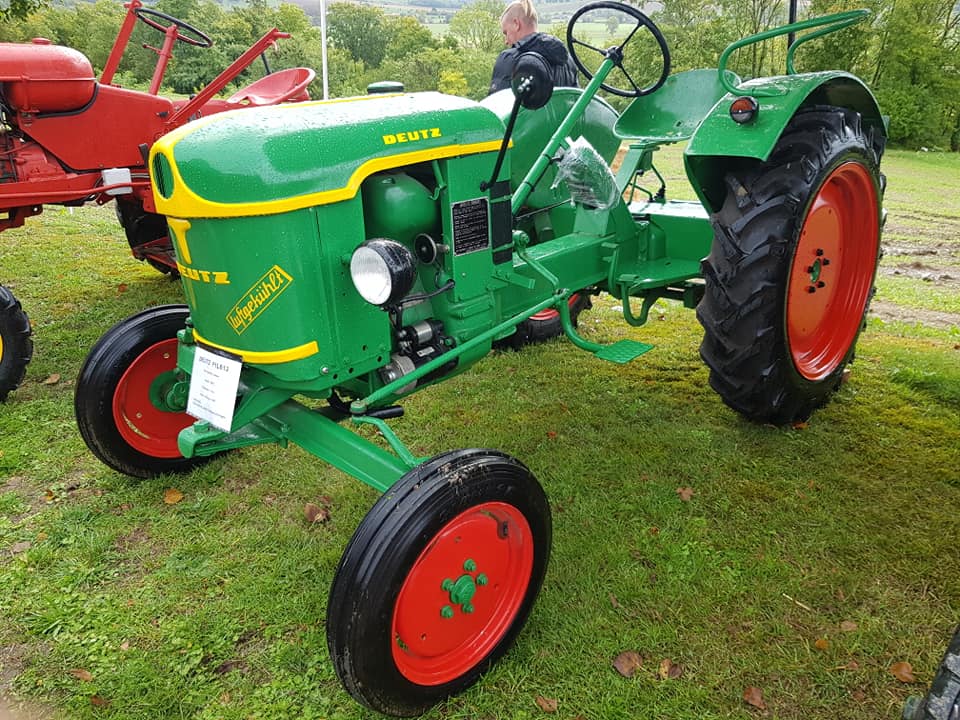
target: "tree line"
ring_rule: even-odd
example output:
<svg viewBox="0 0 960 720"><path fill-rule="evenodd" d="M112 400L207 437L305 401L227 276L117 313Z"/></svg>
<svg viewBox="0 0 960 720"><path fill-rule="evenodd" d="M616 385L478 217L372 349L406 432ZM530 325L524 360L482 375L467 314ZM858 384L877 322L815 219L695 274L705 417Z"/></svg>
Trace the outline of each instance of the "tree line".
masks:
<svg viewBox="0 0 960 720"><path fill-rule="evenodd" d="M898 146L960 150L960 4L955 0L810 0L803 17L865 7L873 12L867 21L804 45L797 52L796 64L799 71L843 68L868 82L890 120L890 141ZM444 34L436 36L413 15L388 15L379 7L335 1L327 7L329 89L332 97L363 94L369 82L397 79L410 91L435 90L480 99L487 93L494 58L504 48L498 20L504 0L477 0L454 13ZM165 80L165 90L185 94L197 91L264 32L275 26L293 35L269 56L273 69L303 65L321 71L320 21L294 4L269 5L267 0L251 0L228 11L211 0L159 0L155 8L184 20L209 34L216 42L209 50L179 44ZM652 15L665 34L671 49L674 71L715 66L722 49L735 40L787 22L787 0L660 0L661 9ZM0 41L15 42L40 37L81 50L98 70L103 67L125 10L114 0L77 3L74 7L48 6L41 0L12 0L0 16ZM778 38L739 50L731 59L730 68L744 78L785 73L786 39ZM131 87L147 87L156 57L141 45L158 45L158 33L139 24L116 81ZM656 54L641 50L628 56L631 71L643 76L645 64L656 64ZM257 63L239 83L249 82L264 72ZM563 38L564 27L540 27ZM321 94L319 79L311 90L316 98Z"/></svg>

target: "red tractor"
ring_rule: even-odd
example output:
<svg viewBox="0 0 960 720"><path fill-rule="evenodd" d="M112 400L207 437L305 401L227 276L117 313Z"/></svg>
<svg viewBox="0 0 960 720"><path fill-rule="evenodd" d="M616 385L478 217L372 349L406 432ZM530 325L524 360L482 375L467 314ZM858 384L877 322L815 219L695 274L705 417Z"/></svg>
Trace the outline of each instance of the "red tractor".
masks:
<svg viewBox="0 0 960 720"><path fill-rule="evenodd" d="M139 0L129 0L126 15L99 80L95 77L90 61L79 51L38 38L29 43L0 43L0 231L21 226L28 217L41 213L44 204L78 206L93 200L100 205L115 199L118 216L134 255L162 272L175 273L177 268L164 217L156 213L145 159L154 140L191 120L227 110L310 99L307 88L316 75L312 69L300 67L271 72L264 52L279 40L291 36L274 28L265 34L201 91L189 99L174 100L157 95L177 42L206 48L214 44L207 34L181 20L144 6ZM0 401L21 382L32 351L26 315L10 291L0 287ZM148 92L124 88L112 82L138 20L163 34L161 47L143 46L158 55ZM260 56L268 74L224 99L216 97Z"/></svg>

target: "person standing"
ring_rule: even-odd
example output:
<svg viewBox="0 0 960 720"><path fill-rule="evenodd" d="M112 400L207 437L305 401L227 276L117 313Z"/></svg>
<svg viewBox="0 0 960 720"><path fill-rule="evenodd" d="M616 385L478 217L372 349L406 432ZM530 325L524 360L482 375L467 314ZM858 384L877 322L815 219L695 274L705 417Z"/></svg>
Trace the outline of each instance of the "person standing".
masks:
<svg viewBox="0 0 960 720"><path fill-rule="evenodd" d="M578 87L577 70L564 44L557 38L549 34L538 32L538 17L531 0L514 0L506 8L500 19L501 27L508 49L501 52L495 61L489 93L493 93L510 87L512 74L518 58L523 52L534 52L540 54L550 65L555 86Z"/></svg>

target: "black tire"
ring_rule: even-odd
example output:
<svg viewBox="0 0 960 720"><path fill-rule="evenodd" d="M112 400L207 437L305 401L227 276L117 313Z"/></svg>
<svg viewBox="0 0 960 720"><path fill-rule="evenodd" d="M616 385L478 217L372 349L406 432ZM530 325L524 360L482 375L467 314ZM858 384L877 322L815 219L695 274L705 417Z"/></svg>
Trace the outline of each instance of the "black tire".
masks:
<svg viewBox="0 0 960 720"><path fill-rule="evenodd" d="M496 347L518 350L522 349L525 345L542 342L563 335L563 328L559 313L552 309L540 313L519 324L514 334L496 343ZM577 328L580 312L592 308L592 300L587 290L573 294L569 302L572 324Z"/></svg>
<svg viewBox="0 0 960 720"><path fill-rule="evenodd" d="M78 376L75 394L75 415L80 432L89 449L105 464L121 473L138 478L148 478L165 473L183 473L208 461L209 457L183 458L176 446L176 437L180 430L193 423L194 419L184 413L157 407L150 399L150 385L162 375L172 384L177 380L175 375L177 330L183 329L189 310L186 305L167 305L149 309L120 322L104 334L91 349Z"/></svg>
<svg viewBox="0 0 960 720"><path fill-rule="evenodd" d="M946 651L939 665L929 691L922 699L910 699L903 711L903 720L960 720L960 626L955 631Z"/></svg>
<svg viewBox="0 0 960 720"><path fill-rule="evenodd" d="M552 527L548 502L538 482L521 462L496 451L471 449L442 454L408 472L379 499L356 530L340 562L329 595L326 626L331 659L345 689L361 704L385 714L400 717L418 715L435 703L470 686L507 651L521 631L542 585L550 550Z"/></svg>
<svg viewBox="0 0 960 720"><path fill-rule="evenodd" d="M27 366L32 358L33 348L30 323L26 314L12 292L0 284L0 401L5 400L8 394L19 386L25 376Z"/></svg>
<svg viewBox="0 0 960 720"><path fill-rule="evenodd" d="M881 203L884 181L878 167L883 148L883 135L863 126L858 112L834 107L817 107L799 112L789 123L768 160L726 174L726 200L711 219L716 233L711 252L702 265L707 291L696 312L705 332L699 353L710 369L710 383L726 404L752 421L781 424L805 420L813 410L825 403L841 383L844 367L851 361L872 293L880 252Z"/></svg>

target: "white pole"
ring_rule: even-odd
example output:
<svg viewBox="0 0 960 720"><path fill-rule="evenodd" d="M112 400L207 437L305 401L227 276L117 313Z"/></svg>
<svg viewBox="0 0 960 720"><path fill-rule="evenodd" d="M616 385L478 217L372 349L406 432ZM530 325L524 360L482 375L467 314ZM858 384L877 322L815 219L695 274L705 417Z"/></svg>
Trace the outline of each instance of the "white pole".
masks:
<svg viewBox="0 0 960 720"><path fill-rule="evenodd" d="M321 19L321 35L322 57L322 77L323 97L324 101L328 99L328 79L327 56L326 18L326 0L320 0Z"/></svg>

